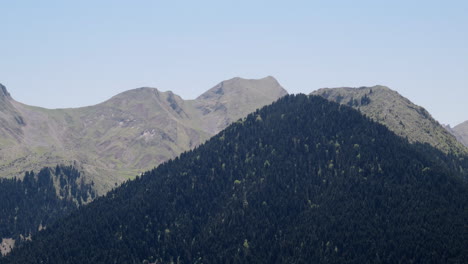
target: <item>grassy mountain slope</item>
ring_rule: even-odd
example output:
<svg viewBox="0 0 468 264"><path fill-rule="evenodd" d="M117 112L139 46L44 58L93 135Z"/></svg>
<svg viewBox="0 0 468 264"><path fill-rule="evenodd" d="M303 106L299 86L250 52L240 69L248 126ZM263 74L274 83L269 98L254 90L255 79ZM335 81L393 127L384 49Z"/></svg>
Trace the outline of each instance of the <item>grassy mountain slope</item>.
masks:
<svg viewBox="0 0 468 264"><path fill-rule="evenodd" d="M334 103L315 96L285 96L274 104L264 108L235 123L204 144L168 162L96 200L38 235L33 241L14 251L2 263L142 263L146 261L161 263L467 263L466 233L468 186L460 178L456 169L459 164L450 164L434 157L446 157L441 151L426 145L411 145L381 125L370 120L351 108Z"/></svg>
<svg viewBox="0 0 468 264"><path fill-rule="evenodd" d="M468 121L466 121L456 126L452 129L455 133L455 134L461 143L468 147Z"/></svg>
<svg viewBox="0 0 468 264"><path fill-rule="evenodd" d="M384 86L376 86L372 87L350 88L327 88L319 89L311 94L318 95L330 100L353 107L357 109L374 120L385 125L398 135L407 138L411 142L427 143L445 152L462 153L467 153L468 150L461 144L436 121L432 117L424 108L416 105L396 92Z"/></svg>
<svg viewBox="0 0 468 264"><path fill-rule="evenodd" d="M239 78L235 78L222 82L209 90L197 98L193 103L195 107L201 114L200 119L202 120L204 130L211 134L215 134L223 129L227 126L241 117L245 116L261 106L267 105L281 97L286 95L287 93L273 77L269 76L260 80L246 80Z"/></svg>
<svg viewBox="0 0 468 264"><path fill-rule="evenodd" d="M257 108L270 103L287 93L271 76L260 80L249 80L237 78L223 82L194 100L184 100L171 92L161 92L153 88L141 88L128 91L115 96L109 100L98 105L73 109L47 109L25 105L14 101L2 85L0 97L2 101L0 113L0 177L17 177L30 170L39 171L42 167L60 164L73 165L83 171L88 182L94 181L96 188L101 194L118 184L175 156L200 144L229 124L253 111ZM222 94L212 91L222 86Z"/></svg>

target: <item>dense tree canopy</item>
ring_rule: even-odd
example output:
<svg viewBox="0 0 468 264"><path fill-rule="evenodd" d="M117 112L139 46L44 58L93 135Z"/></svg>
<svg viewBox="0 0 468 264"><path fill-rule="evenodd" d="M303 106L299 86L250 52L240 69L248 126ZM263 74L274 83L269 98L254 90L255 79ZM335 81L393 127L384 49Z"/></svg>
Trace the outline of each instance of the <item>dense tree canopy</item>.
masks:
<svg viewBox="0 0 468 264"><path fill-rule="evenodd" d="M11 238L15 240L17 245L34 234L40 229L46 228L54 222L55 220L68 214L82 204L90 201L96 196L90 184L86 184L78 171L71 166L58 166L55 168L44 168L36 174L33 172L26 172L23 179L0 179L0 238Z"/></svg>
<svg viewBox="0 0 468 264"><path fill-rule="evenodd" d="M463 179L465 171L464 157L449 157L428 146L410 144L381 125L373 122L349 107L336 104L314 96L291 95L238 121L200 147L164 164L83 207L36 236L31 243L27 243L4 259L4 263L142 263L147 261L161 263L466 263L467 255L468 187Z"/></svg>

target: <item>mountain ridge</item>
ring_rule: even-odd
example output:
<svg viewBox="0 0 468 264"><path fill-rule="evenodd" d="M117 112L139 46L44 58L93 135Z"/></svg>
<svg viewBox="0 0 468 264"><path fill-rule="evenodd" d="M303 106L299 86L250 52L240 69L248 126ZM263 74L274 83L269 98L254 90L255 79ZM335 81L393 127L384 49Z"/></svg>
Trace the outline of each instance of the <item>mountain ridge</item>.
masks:
<svg viewBox="0 0 468 264"><path fill-rule="evenodd" d="M4 85L0 83L0 98L5 98L3 97L11 98L11 96Z"/></svg>
<svg viewBox="0 0 468 264"><path fill-rule="evenodd" d="M460 143L437 121L433 118L427 110L422 107L415 104L395 91L385 86L379 85L369 87L365 87L353 88L349 87L331 88L326 88L318 89L310 94L322 96L327 99L338 103L347 105L357 109L374 120L385 125L398 135L406 138L411 142L427 143L445 152L464 153L468 153L468 149Z"/></svg>
<svg viewBox="0 0 468 264"><path fill-rule="evenodd" d="M162 92L155 88L142 87L122 92L99 104L76 108L50 109L23 104L12 99L5 87L1 89L7 103L0 106L0 132L2 136L0 140L0 177L11 177L23 175L25 171L38 170L44 167L52 167L58 164L72 165L82 170L86 179L94 181L101 194L128 179L202 143L230 123L265 105L271 103L287 92L278 84L272 88L276 91L275 96L256 93L257 88L261 90L268 89L274 78L268 77L258 80L235 78L221 82L227 94L219 97L211 93L203 93L198 100L184 100L179 96L170 91ZM215 106L210 113L204 114L201 110ZM241 102L244 97L250 97L249 103Z"/></svg>

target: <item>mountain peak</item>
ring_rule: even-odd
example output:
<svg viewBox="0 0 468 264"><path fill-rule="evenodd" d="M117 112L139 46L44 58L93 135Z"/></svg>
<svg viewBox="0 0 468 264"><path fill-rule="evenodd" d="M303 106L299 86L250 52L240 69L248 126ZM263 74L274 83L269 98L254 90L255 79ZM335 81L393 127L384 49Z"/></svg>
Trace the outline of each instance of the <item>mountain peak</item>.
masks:
<svg viewBox="0 0 468 264"><path fill-rule="evenodd" d="M274 83L279 84L277 80L272 76L267 76L262 78L256 79L249 79L240 77L236 77L223 81L222 83L240 82L241 83Z"/></svg>
<svg viewBox="0 0 468 264"><path fill-rule="evenodd" d="M347 93L355 93L355 94L359 93L380 92L385 92L398 93L386 86L380 85L375 85L373 86L349 87L325 88L321 88L317 90L310 94L316 95L320 95L323 97L327 97L323 95L330 94L328 93L333 94L337 92L337 91L341 91Z"/></svg>
<svg viewBox="0 0 468 264"><path fill-rule="evenodd" d="M275 99L275 100L287 94L287 92L279 83L273 76L269 76L259 79L246 79L239 77L237 77L223 81L212 88L198 97L197 100L204 100L212 98L216 98L234 96L245 96L249 97L252 96L271 97Z"/></svg>
<svg viewBox="0 0 468 264"><path fill-rule="evenodd" d="M257 79L250 79L239 77L238 76L224 81L222 82L237 81L242 81L246 82L251 81L258 81L256 82L263 81L272 81L277 83L278 81L272 76L270 75L265 77Z"/></svg>
<svg viewBox="0 0 468 264"><path fill-rule="evenodd" d="M229 123L233 122L239 118L245 116L249 113L255 111L258 107L270 104L283 96L287 95L287 91L281 86L275 78L268 76L261 79L246 79L238 77L223 81L198 97L195 101L195 107L202 113L205 124L206 131L210 133L216 133L226 127Z"/></svg>
<svg viewBox="0 0 468 264"><path fill-rule="evenodd" d="M117 96L128 96L140 94L154 93L158 93L159 92L157 88L147 87L138 87L140 88L136 88L128 90L116 95Z"/></svg>
<svg viewBox="0 0 468 264"><path fill-rule="evenodd" d="M4 85L0 83L0 98L5 98L3 97L11 98L11 96Z"/></svg>
<svg viewBox="0 0 468 264"><path fill-rule="evenodd" d="M138 87L140 88L136 88L128 90L118 94L112 98L117 98L138 99L148 99L152 97L152 96L159 97L162 95L167 96L172 96L181 97L171 91L160 91L159 89L151 87Z"/></svg>
<svg viewBox="0 0 468 264"><path fill-rule="evenodd" d="M359 110L372 119L385 125L399 136L405 137L411 142L427 143L445 152L465 153L466 149L460 144L431 116L427 110L422 107L415 104L395 91L385 86L379 85L369 87L350 88L348 87L336 88L327 88L319 89L311 94L318 95L332 101L350 106Z"/></svg>
<svg viewBox="0 0 468 264"><path fill-rule="evenodd" d="M165 93L159 91L157 88L145 87L141 87L139 88L131 89L120 93L114 96L108 100L108 102L117 103L123 103L127 104L133 102L144 102L150 100L157 100L160 96L160 94L164 94Z"/></svg>

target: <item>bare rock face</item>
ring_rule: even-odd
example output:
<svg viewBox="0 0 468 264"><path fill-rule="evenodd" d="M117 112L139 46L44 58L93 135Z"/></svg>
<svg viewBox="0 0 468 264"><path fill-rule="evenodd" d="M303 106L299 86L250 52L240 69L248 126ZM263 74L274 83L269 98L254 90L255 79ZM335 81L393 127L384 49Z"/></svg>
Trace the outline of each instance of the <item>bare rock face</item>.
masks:
<svg viewBox="0 0 468 264"><path fill-rule="evenodd" d="M415 105L411 101L385 86L375 86L371 87L349 88L327 88L319 89L311 94L318 95L332 101L347 105L359 110L364 114L376 121L383 124L398 135L406 138L411 142L427 143L441 150L446 153L450 152L457 153L467 153L467 149L463 146L441 125L422 107Z"/></svg>
<svg viewBox="0 0 468 264"><path fill-rule="evenodd" d="M6 255L14 248L15 242L16 241L11 238L2 238L2 240L0 243L0 257Z"/></svg>
<svg viewBox="0 0 468 264"><path fill-rule="evenodd" d="M272 76L257 80L250 80L236 78L222 82L194 100L184 100L179 96L171 92L162 92L154 88L138 88L121 93L100 104L88 107L69 109L47 109L25 105L12 99L4 86L0 86L0 155L0 177L21 177L25 171L38 170L46 166L54 166L58 164L71 165L81 169L87 180L94 182L98 192L102 194L124 181L156 166L163 162L199 145L234 121L263 106L271 103L287 93Z"/></svg>
<svg viewBox="0 0 468 264"><path fill-rule="evenodd" d="M0 98L11 98L11 97L5 86L2 84L0 84Z"/></svg>
<svg viewBox="0 0 468 264"><path fill-rule="evenodd" d="M9 93L4 85L0 84L0 145L0 149L2 149L2 145L9 145L14 144L21 143L22 139L22 128L25 124L23 116L17 110L13 105L14 101L11 97ZM1 163L1 155L0 157L0 165Z"/></svg>

